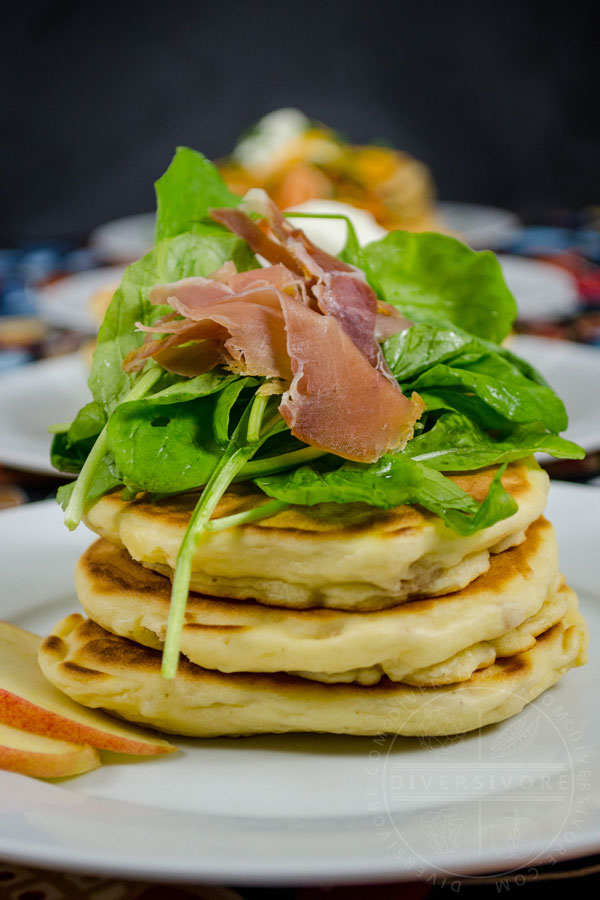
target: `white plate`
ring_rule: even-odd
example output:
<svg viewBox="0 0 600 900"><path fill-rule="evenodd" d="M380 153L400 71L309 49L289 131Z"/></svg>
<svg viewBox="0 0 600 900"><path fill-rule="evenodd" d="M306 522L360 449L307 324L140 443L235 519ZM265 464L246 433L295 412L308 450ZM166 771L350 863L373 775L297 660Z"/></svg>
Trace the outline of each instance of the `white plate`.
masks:
<svg viewBox="0 0 600 900"><path fill-rule="evenodd" d="M38 290L37 295L37 304L39 316L45 321L56 326L86 333L93 334L98 330L98 324L90 310L90 301L95 293L112 285L119 286L126 266L120 265L89 270L65 277Z"/></svg>
<svg viewBox="0 0 600 900"><path fill-rule="evenodd" d="M47 430L47 425L71 421L79 409L91 399L87 385L88 373L83 359L77 353L32 363L0 375L0 463L21 469L57 475L49 460L51 437Z"/></svg>
<svg viewBox="0 0 600 900"><path fill-rule="evenodd" d="M600 850L600 758L600 729L594 701L600 675L598 640L600 625L597 509L600 492L593 488L553 483L547 512L557 527L562 569L580 597L592 631L590 664L572 672L512 720L451 741L294 735L214 740L179 740L183 752L170 758L105 766L86 775L52 784L0 771L0 858L45 867L164 880L270 884L417 879L430 875L447 880L468 872L505 871ZM72 586L72 564L91 538L83 528L71 535L63 528L59 508L48 502L0 513L0 544L3 550L3 593L0 616L43 634L60 618L78 608Z"/></svg>
<svg viewBox="0 0 600 900"><path fill-rule="evenodd" d="M537 368L564 402L569 418L569 427L563 435L581 445L589 452L600 450L600 394L596 387L600 384L600 349L568 341L556 340L533 336L519 335L508 339L507 347ZM553 458L543 455L543 460L547 461Z"/></svg>
<svg viewBox="0 0 600 900"><path fill-rule="evenodd" d="M519 319L544 321L555 319L572 314L576 311L578 293L576 280L573 275L555 265L537 260L500 254L498 258L501 264L505 279L517 302Z"/></svg>
<svg viewBox="0 0 600 900"><path fill-rule="evenodd" d="M100 257L107 262L118 264L129 263L140 258L150 249L154 240L155 213L143 213L109 221L95 229L90 236L90 245Z"/></svg>
<svg viewBox="0 0 600 900"><path fill-rule="evenodd" d="M460 235L463 240L475 249L499 248L507 245L515 236L520 226L519 218L513 213L504 209L471 203L453 202L439 202L438 207L441 215L447 228L452 232Z"/></svg>

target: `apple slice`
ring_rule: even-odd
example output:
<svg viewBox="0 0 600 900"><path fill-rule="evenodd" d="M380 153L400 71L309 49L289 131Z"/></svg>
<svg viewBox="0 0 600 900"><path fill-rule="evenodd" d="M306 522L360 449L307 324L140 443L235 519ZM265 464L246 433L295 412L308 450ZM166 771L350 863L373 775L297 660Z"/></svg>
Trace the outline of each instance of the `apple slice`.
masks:
<svg viewBox="0 0 600 900"><path fill-rule="evenodd" d="M46 680L39 667L37 658L41 637L5 622L0 622L0 723L27 731L115 752L134 755L159 755L176 751L176 747L164 740L132 725L121 723L104 713L82 706L65 695Z"/></svg>
<svg viewBox="0 0 600 900"><path fill-rule="evenodd" d="M74 776L97 768L101 763L98 751L88 745L81 745L35 734L5 725L0 724L0 768L26 775L44 778Z"/></svg>

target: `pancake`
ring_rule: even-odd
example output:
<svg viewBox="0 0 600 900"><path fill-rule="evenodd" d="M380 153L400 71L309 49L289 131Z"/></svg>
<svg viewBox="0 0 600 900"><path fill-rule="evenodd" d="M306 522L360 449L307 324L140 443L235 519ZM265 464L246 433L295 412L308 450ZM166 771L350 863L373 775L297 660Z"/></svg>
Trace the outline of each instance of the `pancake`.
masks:
<svg viewBox="0 0 600 900"><path fill-rule="evenodd" d="M292 608L318 607L353 610L381 609L394 606L416 596L435 596L463 588L489 568L490 555L522 542L525 529L543 513L547 497L549 478L532 457L509 464L501 482L518 503L516 514L466 538L446 527L440 518L412 504L385 511L362 503L295 506L260 521L204 534L196 549L192 565L191 590L215 596L238 599L255 599L261 603ZM156 501L144 494L132 501L122 501L118 491L105 495L87 511L86 525L115 545L124 547L135 560L158 572L171 576L176 563L177 553L199 494L183 494ZM215 510L216 519L258 507L269 499L250 483L233 484ZM451 476L453 480L479 501L484 498L498 466Z"/></svg>
<svg viewBox="0 0 600 900"><path fill-rule="evenodd" d="M461 591L440 597L409 601L394 608L372 612L352 612L326 609L290 610L190 593L181 640L181 651L193 662L205 668L228 672L289 672L328 682L376 683L382 677L418 684L444 684L469 678L475 669L492 664L497 655L511 655L532 647L536 636L558 621L565 614L566 600L560 590L556 541L553 526L542 517L530 526L523 543L492 557L489 570ZM91 546L80 559L75 572L76 593L88 617L109 631L155 649L163 649L170 603L171 581L133 561L126 552L101 539Z"/></svg>
<svg viewBox="0 0 600 900"><path fill-rule="evenodd" d="M83 705L103 708L126 719L172 733L201 737L306 731L367 735L386 733L411 736L426 736L456 734L500 721L516 713L554 683L570 668L585 663L587 638L586 624L578 612L576 596L568 589L568 612L562 620L536 639L534 647L524 652L498 661L460 684L428 688L393 683L386 678L373 687L350 684L327 685L285 674L225 674L205 669L182 659L176 678L165 682L160 675L161 653L105 631L98 625L75 614L60 622L41 645L39 659L42 671L53 684Z"/></svg>

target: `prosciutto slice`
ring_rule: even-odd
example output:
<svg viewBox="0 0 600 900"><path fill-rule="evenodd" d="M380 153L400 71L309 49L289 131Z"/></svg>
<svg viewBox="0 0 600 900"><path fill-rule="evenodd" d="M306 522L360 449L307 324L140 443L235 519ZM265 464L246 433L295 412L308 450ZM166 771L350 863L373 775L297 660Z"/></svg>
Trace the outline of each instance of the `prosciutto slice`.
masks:
<svg viewBox="0 0 600 900"><path fill-rule="evenodd" d="M307 443L357 462L374 462L385 453L402 447L412 435L414 424L425 408L417 394L410 401L361 355L347 334L333 317L321 315L286 297L281 300L286 326L288 351L290 355L293 378L288 390L283 396L279 411L295 436Z"/></svg>
<svg viewBox="0 0 600 900"><path fill-rule="evenodd" d="M239 274L230 263L208 278L188 278L171 284L155 286L150 293L151 303L170 306L172 311L151 326L138 325L148 339L123 365L128 372L140 369L151 356L167 370L191 377L221 364L235 372L277 379L277 392L283 391L279 411L295 436L308 444L358 462L374 462L387 452L400 449L412 435L415 423L425 407L416 393L410 400L403 395L384 362L374 335L394 333L406 324L391 307L380 303L360 272L312 245L300 230L291 228L275 207L269 207L271 226L277 240L268 236L241 210L218 210L212 216L248 241L251 247L274 264Z"/></svg>
<svg viewBox="0 0 600 900"><path fill-rule="evenodd" d="M303 232L288 221L264 191L252 190L246 195L248 208L265 216L279 243L272 241L240 210L219 209L211 211L211 216L248 242L253 250L273 263L281 258L281 249L285 250L287 267L305 276L310 291L322 313L336 318L362 354L391 382L395 382L376 339L380 330L388 325L387 321L379 321L377 295L367 283L363 272L314 245Z"/></svg>
<svg viewBox="0 0 600 900"><path fill-rule="evenodd" d="M182 285L183 301L177 291L177 284L169 285L169 303L187 318L149 326L138 324L139 329L149 334L156 333L170 335L165 340L147 342L126 365L129 371L140 368L148 357L152 357L167 370L185 375L196 375L209 370L220 362L238 373L290 379L292 375L280 302L281 291L266 282L257 282L242 294L231 293L210 303L196 303L187 283ZM220 345L220 353L216 353L216 345Z"/></svg>

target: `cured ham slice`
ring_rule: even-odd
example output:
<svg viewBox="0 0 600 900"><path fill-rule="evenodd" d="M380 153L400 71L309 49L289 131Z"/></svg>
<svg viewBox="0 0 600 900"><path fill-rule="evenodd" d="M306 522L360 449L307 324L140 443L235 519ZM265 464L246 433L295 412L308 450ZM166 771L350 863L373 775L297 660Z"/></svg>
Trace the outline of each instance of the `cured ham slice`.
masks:
<svg viewBox="0 0 600 900"><path fill-rule="evenodd" d="M264 191L252 190L246 195L248 208L265 216L279 243L271 241L242 210L212 209L211 216L248 242L252 249L273 263L281 259L281 250L286 252L286 267L305 276L309 289L322 313L336 318L359 350L390 382L395 383L376 340L378 301L375 293L367 283L363 272L314 245L301 230L295 227L286 219Z"/></svg>
<svg viewBox="0 0 600 900"><path fill-rule="evenodd" d="M150 326L137 325L147 333L170 334L165 340L147 342L127 364L129 371L139 368L150 355L165 368L178 374L196 375L209 370L219 362L240 373L290 379L292 375L280 302L281 292L267 283L257 281L255 286L243 293L230 295L214 302L192 308L191 302L183 303L177 295L177 285L170 285L169 303L179 310L185 306L188 318ZM221 352L217 359L214 342L221 342ZM184 284L183 293L187 293L188 286ZM187 347L190 342L199 342Z"/></svg>
<svg viewBox="0 0 600 900"><path fill-rule="evenodd" d="M303 274L300 266L286 248L280 244L272 240L240 209L223 208L210 210L210 214L213 219L226 227L233 233L245 240L254 252L259 254L272 263L282 263L285 267L299 275Z"/></svg>
<svg viewBox="0 0 600 900"><path fill-rule="evenodd" d="M288 351L290 355L293 377L289 390L283 396L279 411L294 435L306 443L358 462L374 462L386 452L401 448L413 434L413 426L425 407L416 394L410 400L368 363L333 317L320 315L293 300L281 299L286 326Z"/></svg>

